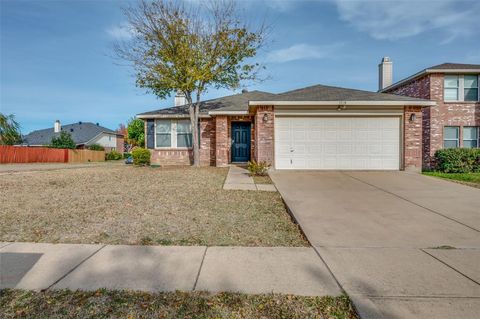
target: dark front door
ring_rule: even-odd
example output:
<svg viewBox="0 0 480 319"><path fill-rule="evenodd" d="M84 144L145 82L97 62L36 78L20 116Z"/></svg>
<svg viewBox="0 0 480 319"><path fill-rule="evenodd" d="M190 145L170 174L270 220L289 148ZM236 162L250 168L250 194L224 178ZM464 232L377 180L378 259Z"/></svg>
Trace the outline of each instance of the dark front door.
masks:
<svg viewBox="0 0 480 319"><path fill-rule="evenodd" d="M231 132L232 140L231 150L232 158L232 162L245 162L250 160L250 133L251 127L250 123L246 122L232 122L232 134Z"/></svg>

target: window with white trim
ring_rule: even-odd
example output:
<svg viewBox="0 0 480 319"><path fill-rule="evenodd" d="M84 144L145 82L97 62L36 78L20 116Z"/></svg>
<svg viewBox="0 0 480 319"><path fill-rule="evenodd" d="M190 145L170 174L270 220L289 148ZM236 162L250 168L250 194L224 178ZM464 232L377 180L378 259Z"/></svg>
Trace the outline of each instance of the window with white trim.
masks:
<svg viewBox="0 0 480 319"><path fill-rule="evenodd" d="M192 133L190 120L178 119L180 120L160 119L155 121L155 148L192 148Z"/></svg>
<svg viewBox="0 0 480 319"><path fill-rule="evenodd" d="M444 75L444 101L480 101L479 92L479 75Z"/></svg>
<svg viewBox="0 0 480 319"><path fill-rule="evenodd" d="M455 148L459 147L459 127L457 126L445 126L444 129L444 148Z"/></svg>
<svg viewBox="0 0 480 319"><path fill-rule="evenodd" d="M463 127L462 138L463 136L463 147L466 148L478 148L480 144L480 127Z"/></svg>

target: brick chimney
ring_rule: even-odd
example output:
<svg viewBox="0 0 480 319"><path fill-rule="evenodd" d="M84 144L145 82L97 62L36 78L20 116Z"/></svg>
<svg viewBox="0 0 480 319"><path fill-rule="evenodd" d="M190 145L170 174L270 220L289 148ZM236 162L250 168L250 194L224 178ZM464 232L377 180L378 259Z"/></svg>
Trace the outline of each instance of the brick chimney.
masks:
<svg viewBox="0 0 480 319"><path fill-rule="evenodd" d="M389 57L383 57L381 62L379 65L379 91L393 84L393 64Z"/></svg>
<svg viewBox="0 0 480 319"><path fill-rule="evenodd" d="M54 133L59 133L61 130L61 124L59 120L56 120L54 124Z"/></svg>

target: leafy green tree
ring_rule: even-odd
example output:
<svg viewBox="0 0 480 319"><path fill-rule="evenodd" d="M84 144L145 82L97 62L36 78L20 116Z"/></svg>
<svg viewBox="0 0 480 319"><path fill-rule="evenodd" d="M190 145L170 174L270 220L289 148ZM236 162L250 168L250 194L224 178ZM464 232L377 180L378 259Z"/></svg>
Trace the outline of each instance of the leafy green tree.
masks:
<svg viewBox="0 0 480 319"><path fill-rule="evenodd" d="M19 123L15 120L15 116L13 114L7 115L0 113L0 145L13 145L21 143L22 140Z"/></svg>
<svg viewBox="0 0 480 319"><path fill-rule="evenodd" d="M265 28L263 24L254 30L241 16L233 1L222 0L199 3L163 0L139 0L137 4L124 8L133 39L115 43L115 51L119 57L132 63L136 74L136 85L163 99L175 92L183 93L186 97L192 129L198 127L200 101L209 88L221 88L234 89L239 88L242 81L259 80L258 72L263 68L252 60L265 42ZM200 164L198 130L193 129L194 166Z"/></svg>
<svg viewBox="0 0 480 319"><path fill-rule="evenodd" d="M128 143L132 145L133 146L137 146L144 147L145 143L145 134L144 121L140 119L133 118L128 122L127 129L127 137Z"/></svg>
<svg viewBox="0 0 480 319"><path fill-rule="evenodd" d="M59 148L74 149L76 148L76 144L69 133L65 131L61 131L59 136L57 137L53 137L51 141L50 147L55 148Z"/></svg>

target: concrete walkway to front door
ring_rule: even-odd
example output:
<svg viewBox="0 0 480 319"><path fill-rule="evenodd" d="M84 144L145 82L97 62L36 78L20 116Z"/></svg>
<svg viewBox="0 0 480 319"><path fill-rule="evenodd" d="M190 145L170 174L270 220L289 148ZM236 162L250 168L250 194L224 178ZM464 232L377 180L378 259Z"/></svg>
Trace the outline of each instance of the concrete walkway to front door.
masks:
<svg viewBox="0 0 480 319"><path fill-rule="evenodd" d="M11 288L35 290L58 289L84 290L109 289L125 289L156 292L161 291L204 291L217 292L228 291L254 294L265 293L277 293L313 296L337 296L341 294L341 290L312 247L217 247L195 246L142 246L26 243L0 243L0 289Z"/></svg>
<svg viewBox="0 0 480 319"><path fill-rule="evenodd" d="M232 164L227 175L223 188L226 190L249 190L272 191L276 191L275 185L270 184L255 184L253 178L249 175L248 170L242 167Z"/></svg>
<svg viewBox="0 0 480 319"><path fill-rule="evenodd" d="M348 293L362 318L374 319L477 318L480 311L480 189L417 174L404 172L306 171L277 171L269 174L289 209L310 242L344 290Z"/></svg>

